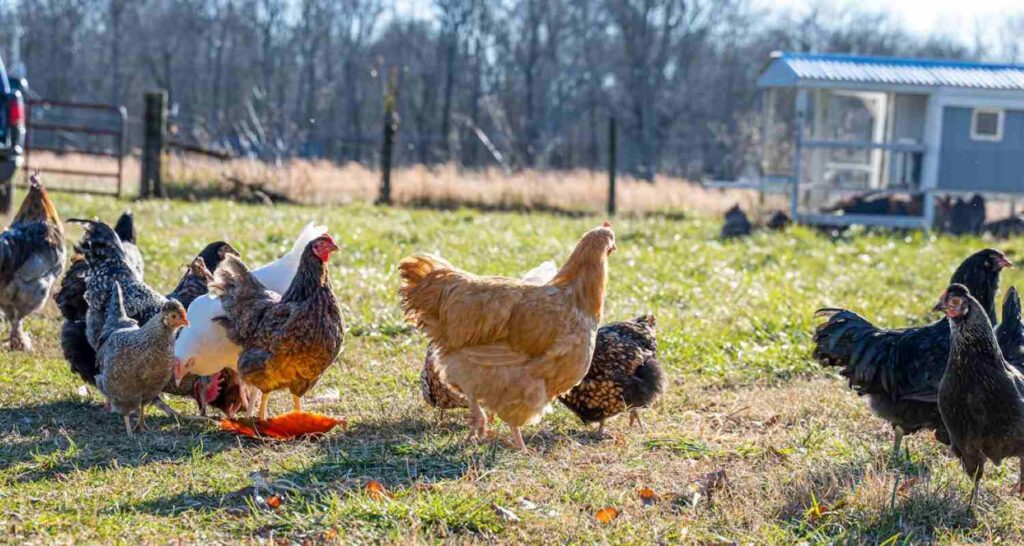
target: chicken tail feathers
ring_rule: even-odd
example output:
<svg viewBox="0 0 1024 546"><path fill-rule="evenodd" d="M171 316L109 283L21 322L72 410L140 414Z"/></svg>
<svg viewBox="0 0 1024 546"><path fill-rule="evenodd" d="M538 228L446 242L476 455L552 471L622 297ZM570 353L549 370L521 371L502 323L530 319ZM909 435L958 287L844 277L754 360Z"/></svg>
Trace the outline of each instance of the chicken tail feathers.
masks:
<svg viewBox="0 0 1024 546"><path fill-rule="evenodd" d="M134 221L133 213L130 211L126 211L118 219L114 227L114 231L119 237L122 242L126 242L134 244L137 242L137 236Z"/></svg>
<svg viewBox="0 0 1024 546"><path fill-rule="evenodd" d="M233 313L232 309L237 301L253 297L262 298L266 292L266 288L259 280L254 277L248 267L236 255L226 255L213 275L213 279L208 286L210 293L220 297L225 310L230 317Z"/></svg>
<svg viewBox="0 0 1024 546"><path fill-rule="evenodd" d="M656 358L652 355L647 358L622 385L623 389L622 396L627 406L631 408L648 407L664 391L664 375Z"/></svg>
<svg viewBox="0 0 1024 546"><path fill-rule="evenodd" d="M96 352L89 343L86 331L86 324L84 320L76 320L74 321L65 321L62 326L60 340L63 355L70 365L71 370L89 384L95 385L95 377L100 373L96 359Z"/></svg>
<svg viewBox="0 0 1024 546"><path fill-rule="evenodd" d="M427 317L438 315L444 283L429 283L424 281L439 272L453 272L454 268L450 263L437 256L426 254L415 254L402 260L398 267L401 280L401 285L399 290L406 319L423 327L427 321Z"/></svg>
<svg viewBox="0 0 1024 546"><path fill-rule="evenodd" d="M827 321L817 326L813 337L814 347L812 355L823 367L841 367L840 374L847 378L851 387L862 393L884 391L891 378L886 377L887 363L890 359L896 340L894 333L881 330L856 313L842 309L829 308L816 311L816 316L828 317Z"/></svg>

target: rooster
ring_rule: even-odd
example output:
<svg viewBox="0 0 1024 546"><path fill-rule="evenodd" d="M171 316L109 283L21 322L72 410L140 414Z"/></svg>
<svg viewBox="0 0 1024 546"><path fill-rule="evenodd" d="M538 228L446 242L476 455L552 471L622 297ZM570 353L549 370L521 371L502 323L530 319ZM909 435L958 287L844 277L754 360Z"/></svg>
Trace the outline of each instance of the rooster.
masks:
<svg viewBox="0 0 1024 546"><path fill-rule="evenodd" d="M975 481L969 502L973 507L986 460L991 460L998 466L1004 458L1019 457L1022 472L1018 484L1018 491L1024 494L1024 375L1005 360L982 306L962 284L952 284L943 293L935 310L944 312L948 318L951 340L948 362L938 389L938 407L949 435L952 453L960 460L965 471Z"/></svg>
<svg viewBox="0 0 1024 546"><path fill-rule="evenodd" d="M199 297L187 306L190 325L181 330L175 344L175 355L180 364L179 374L184 378L189 374L207 377L216 375L225 369L236 370L241 348L227 337L225 330L213 322L219 317L224 317L224 310L220 299L209 294ZM309 242L328 231L326 227L309 224L303 228L289 252L277 260L252 271L253 275L271 291L281 294L287 290L298 269L302 254ZM243 403L251 416L255 408L253 397L249 396L249 389L241 388ZM237 377L235 373L225 376L229 379ZM217 265L210 265L215 272Z"/></svg>
<svg viewBox="0 0 1024 546"><path fill-rule="evenodd" d="M877 415L891 424L895 433L893 456L898 457L903 436L924 429L935 430L936 439L948 444L948 438L936 404L939 384L946 366L950 345L950 331L944 320L920 327L892 330L878 328L854 312L841 309L826 308L818 310L817 315L827 317L827 321L817 326L815 331L813 356L821 365L842 368L840 372L858 394L867 396L871 408ZM966 284L978 297L992 325L995 314L995 298L1002 269L1013 266L1003 253L987 248L967 258L953 274L951 282Z"/></svg>
<svg viewBox="0 0 1024 546"><path fill-rule="evenodd" d="M214 320L225 329L228 339L242 348L237 361L237 370L242 380L257 387L262 393L259 418L265 420L269 392L287 388L292 393L294 411L301 412L301 397L313 387L341 351L344 327L337 301L332 290L327 260L339 247L329 235L324 234L311 241L303 252L297 272L283 296L271 291L236 257L228 256L214 274L214 280L209 286L211 293L219 298L225 315Z"/></svg>
<svg viewBox="0 0 1024 546"><path fill-rule="evenodd" d="M42 308L52 287L62 270L65 257L64 233L58 214L43 185L33 175L28 193L9 227L0 236L0 308L11 325L9 340L11 350L31 350L31 342L21 323L26 317Z"/></svg>
<svg viewBox="0 0 1024 546"><path fill-rule="evenodd" d="M423 330L440 351L439 367L444 381L463 393L470 406L470 438L486 436L487 419L484 408L510 425L515 447L525 450L520 427L537 422L551 402L583 379L589 367L602 314L609 256L615 249L615 236L608 222L583 236L567 261L550 282L537 286L512 278L478 276L458 269L439 257L425 254L416 254L401 261L398 269L402 280L400 293L406 318Z"/></svg>

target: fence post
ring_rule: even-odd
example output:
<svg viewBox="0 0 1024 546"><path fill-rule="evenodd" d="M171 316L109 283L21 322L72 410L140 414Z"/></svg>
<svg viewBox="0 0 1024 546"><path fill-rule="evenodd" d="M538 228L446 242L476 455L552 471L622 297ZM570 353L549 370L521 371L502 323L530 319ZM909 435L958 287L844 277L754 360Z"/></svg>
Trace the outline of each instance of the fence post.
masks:
<svg viewBox="0 0 1024 546"><path fill-rule="evenodd" d="M617 208L616 203L616 183L617 161L617 141L616 118L613 116L609 118L608 133L608 171L609 181L607 211L609 216L615 216Z"/></svg>
<svg viewBox="0 0 1024 546"><path fill-rule="evenodd" d="M165 198L166 194L162 181L162 162L164 143L164 138L166 133L167 97L166 91L161 90L145 93L144 132L144 140L140 186L140 198L148 198L154 196Z"/></svg>
<svg viewBox="0 0 1024 546"><path fill-rule="evenodd" d="M384 114L383 139L381 153L381 184L376 204L392 205L391 192L391 175L393 156L394 142L399 126L399 119L395 112L397 97L397 89L393 72L388 81L384 101Z"/></svg>

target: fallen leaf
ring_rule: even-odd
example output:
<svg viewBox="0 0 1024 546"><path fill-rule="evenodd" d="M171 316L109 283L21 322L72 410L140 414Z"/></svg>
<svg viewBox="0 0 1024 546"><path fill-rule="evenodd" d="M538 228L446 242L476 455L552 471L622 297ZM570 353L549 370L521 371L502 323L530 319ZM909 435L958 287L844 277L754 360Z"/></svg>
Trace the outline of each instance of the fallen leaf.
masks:
<svg viewBox="0 0 1024 546"><path fill-rule="evenodd" d="M276 509L280 507L282 503L282 498L278 495L272 495L265 500L266 504L271 508Z"/></svg>
<svg viewBox="0 0 1024 546"><path fill-rule="evenodd" d="M506 521L515 522L519 522L520 518L512 511L492 502L491 506L499 518Z"/></svg>
<svg viewBox="0 0 1024 546"><path fill-rule="evenodd" d="M779 415L775 414L776 415L773 415L763 423L765 428L769 428L773 426L778 423L780 419Z"/></svg>
<svg viewBox="0 0 1024 546"><path fill-rule="evenodd" d="M378 500L389 497L385 487L379 482L375 480L372 480L366 484L365 489L368 495L371 499Z"/></svg>
<svg viewBox="0 0 1024 546"><path fill-rule="evenodd" d="M902 482L898 488L898 495L905 496L909 495L914 486L919 482L920 478L918 477L911 477Z"/></svg>
<svg viewBox="0 0 1024 546"><path fill-rule="evenodd" d="M620 515L620 511L614 507L607 507L600 510L595 514L595 518L601 523L607 524L612 522Z"/></svg>
<svg viewBox="0 0 1024 546"><path fill-rule="evenodd" d="M660 500L660 496L655 493L652 489L644 487L638 491L638 495L640 499L643 506L650 506L654 504Z"/></svg>
<svg viewBox="0 0 1024 546"><path fill-rule="evenodd" d="M331 430L338 425L342 425L343 431L347 431L347 420L306 412L290 412L264 421L249 419L223 419L220 423L220 429L241 435L256 438L267 438L283 440L288 440L310 435L323 434Z"/></svg>

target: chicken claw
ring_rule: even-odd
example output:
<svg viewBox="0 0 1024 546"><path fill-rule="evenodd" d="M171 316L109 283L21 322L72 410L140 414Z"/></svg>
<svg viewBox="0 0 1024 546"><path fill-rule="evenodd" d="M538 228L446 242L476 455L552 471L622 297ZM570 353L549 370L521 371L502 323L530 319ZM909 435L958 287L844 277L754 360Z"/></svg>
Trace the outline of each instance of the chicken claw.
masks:
<svg viewBox="0 0 1024 546"><path fill-rule="evenodd" d="M642 432L646 432L646 428L640 416L638 409L632 408L629 413L629 425L634 427L634 424L638 425Z"/></svg>
<svg viewBox="0 0 1024 546"><path fill-rule="evenodd" d="M9 340L10 349L13 351L23 351L27 352L32 350L32 342L27 334L23 332L20 323L16 323L12 328Z"/></svg>

